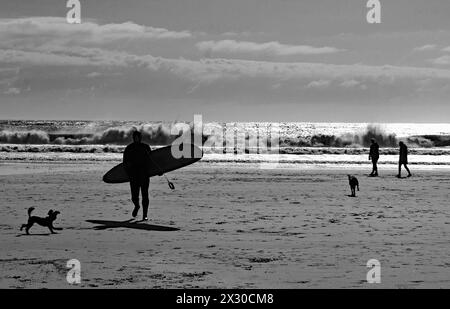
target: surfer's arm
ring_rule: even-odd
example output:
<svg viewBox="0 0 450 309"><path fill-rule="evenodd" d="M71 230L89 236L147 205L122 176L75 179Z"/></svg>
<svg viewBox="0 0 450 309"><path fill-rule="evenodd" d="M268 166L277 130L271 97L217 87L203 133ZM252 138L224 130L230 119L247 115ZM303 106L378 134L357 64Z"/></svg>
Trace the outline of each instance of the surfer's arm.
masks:
<svg viewBox="0 0 450 309"><path fill-rule="evenodd" d="M145 145L146 152L147 158L147 160L152 161L151 154L151 149L149 145Z"/></svg>
<svg viewBox="0 0 450 309"><path fill-rule="evenodd" d="M126 171L128 172L130 167L130 160L129 156L130 156L128 147L127 147L124 152L123 155L123 163Z"/></svg>
<svg viewBox="0 0 450 309"><path fill-rule="evenodd" d="M126 148L123 154L123 164L126 164L127 163L128 155L128 148Z"/></svg>

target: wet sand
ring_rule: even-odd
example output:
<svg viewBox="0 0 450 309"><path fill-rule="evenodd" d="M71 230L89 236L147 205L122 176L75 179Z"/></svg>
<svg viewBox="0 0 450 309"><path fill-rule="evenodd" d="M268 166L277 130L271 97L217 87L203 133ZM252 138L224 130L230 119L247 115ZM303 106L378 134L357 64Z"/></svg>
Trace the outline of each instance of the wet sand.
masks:
<svg viewBox="0 0 450 309"><path fill-rule="evenodd" d="M150 221L145 225L128 223L132 207L127 184L109 185L101 182L101 177L115 163L0 163L0 235L2 247L0 255L0 288L72 288L66 281L66 261L75 258L81 262L81 284L76 287L129 288L326 288L450 288L450 209L449 205L450 169L412 171L415 177L397 180L394 167L383 167L380 178L369 178L360 166L354 169L334 168L300 168L292 166L264 170L250 164L200 163L168 174L177 187L171 192L163 178L152 178L151 189ZM36 207L34 215L44 216L50 208L62 211L54 226L65 228L56 235L49 235L45 227L33 226L30 237L19 231L19 226L27 220L27 208ZM366 283L367 261L374 258L381 262L381 284L375 285ZM350 198L346 173L353 173L360 179L361 189L356 198Z"/></svg>

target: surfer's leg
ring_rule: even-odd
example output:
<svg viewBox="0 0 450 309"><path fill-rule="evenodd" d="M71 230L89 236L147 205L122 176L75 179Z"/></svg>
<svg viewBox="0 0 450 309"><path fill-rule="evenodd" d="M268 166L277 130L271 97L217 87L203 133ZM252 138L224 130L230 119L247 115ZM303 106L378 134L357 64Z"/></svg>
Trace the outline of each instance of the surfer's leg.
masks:
<svg viewBox="0 0 450 309"><path fill-rule="evenodd" d="M143 219L146 220L147 218L148 209L149 205L149 185L150 179L148 178L146 178L142 180L141 185L142 200L143 212Z"/></svg>
<svg viewBox="0 0 450 309"><path fill-rule="evenodd" d="M139 188L140 190L139 182L135 179L131 179L130 182L130 186L132 198L132 201L134 205L134 208L132 214L133 217L136 217L139 209L140 208L139 203Z"/></svg>
<svg viewBox="0 0 450 309"><path fill-rule="evenodd" d="M404 166L408 173L408 177L411 177L412 176L410 171L407 165L408 164L404 164Z"/></svg>

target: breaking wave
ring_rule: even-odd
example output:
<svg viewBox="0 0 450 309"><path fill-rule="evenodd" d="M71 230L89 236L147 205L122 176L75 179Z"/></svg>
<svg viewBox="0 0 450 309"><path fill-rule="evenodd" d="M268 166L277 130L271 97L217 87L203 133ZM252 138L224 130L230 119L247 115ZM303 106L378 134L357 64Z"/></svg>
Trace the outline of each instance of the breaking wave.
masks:
<svg viewBox="0 0 450 309"><path fill-rule="evenodd" d="M353 147L369 147L371 143L372 138L376 140L381 147L397 147L398 141L395 134L386 134L380 127L373 125L368 125L364 133L360 134L345 134L340 136L332 135L317 134L310 137L303 137L299 136L295 138L284 138L280 139L280 147Z"/></svg>
<svg viewBox="0 0 450 309"><path fill-rule="evenodd" d="M50 122L0 121L0 152L58 152L81 153L121 153L126 145L131 142L133 130L138 130L142 133L144 141L154 147L168 145L179 139L190 138L185 132L191 132L190 140L193 140L193 124L182 122L175 123L161 122L139 124L128 122ZM373 124L359 130L338 131L339 126L330 124L330 131L310 130L311 125L285 124L280 133L279 140L279 149L282 154L365 154L372 138L376 139L381 147L381 154L394 154L398 152L398 141L403 140L409 145L411 154L416 153L434 155L447 154L450 149L450 137L448 130L439 135L435 134L403 136L399 139L394 133L387 133L380 127ZM270 136L264 132L264 123L246 123L243 130L253 130L253 134L258 130L258 136L262 141L271 142ZM213 151L206 146L204 150L218 153L225 152L222 148L229 147L226 141L215 143ZM210 136L202 135L202 142L219 140L216 135L212 134ZM221 124L224 128L236 130L235 124ZM329 134L335 132L339 134Z"/></svg>
<svg viewBox="0 0 450 309"><path fill-rule="evenodd" d="M179 125L167 126L160 124L149 124L137 126L119 127L112 127L100 132L92 133L81 133L47 132L40 130L17 131L5 130L0 131L0 143L9 144L29 144L34 145L39 144L43 145L47 144L62 145L128 145L132 140L132 134L136 129L142 133L143 141L152 145L168 145L177 139L183 136L184 132L191 132L192 125L179 123Z"/></svg>
<svg viewBox="0 0 450 309"><path fill-rule="evenodd" d="M0 131L0 143L21 144L48 144L50 141L50 137L46 132L42 131L35 130L27 131L18 131L14 132L12 131L7 130L3 131Z"/></svg>

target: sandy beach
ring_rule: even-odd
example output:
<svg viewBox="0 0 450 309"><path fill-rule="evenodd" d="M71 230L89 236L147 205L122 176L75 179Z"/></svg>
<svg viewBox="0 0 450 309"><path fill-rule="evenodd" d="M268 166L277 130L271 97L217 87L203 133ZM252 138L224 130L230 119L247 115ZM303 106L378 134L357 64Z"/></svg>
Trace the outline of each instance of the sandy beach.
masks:
<svg viewBox="0 0 450 309"><path fill-rule="evenodd" d="M177 187L171 192L163 178L152 178L151 186L150 219L144 229L135 229L136 225L127 225L132 207L127 184L109 185L101 181L102 174L113 166L114 162L92 163L42 163L0 162L0 235L2 247L0 255L0 288L66 288L89 287L114 288L413 288L450 288L450 218L449 199L450 169L412 169L414 177L407 179L396 179L394 166L382 166L380 178L368 178L366 167L348 168L301 168L290 166L263 170L257 164L199 163L168 174ZM45 227L33 226L30 237L19 231L20 225L26 222L28 207L36 207L33 215L44 216L50 208L62 211L54 225L65 229L51 236ZM81 284L72 286L66 282L66 261L77 258L81 263ZM378 259L381 264L381 284L366 283L367 263L368 259ZM356 197L351 199L346 176L349 172L360 178L361 190ZM86 220L106 221L93 223Z"/></svg>

